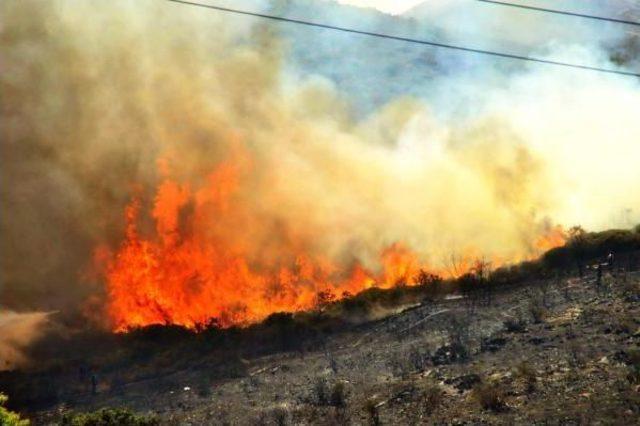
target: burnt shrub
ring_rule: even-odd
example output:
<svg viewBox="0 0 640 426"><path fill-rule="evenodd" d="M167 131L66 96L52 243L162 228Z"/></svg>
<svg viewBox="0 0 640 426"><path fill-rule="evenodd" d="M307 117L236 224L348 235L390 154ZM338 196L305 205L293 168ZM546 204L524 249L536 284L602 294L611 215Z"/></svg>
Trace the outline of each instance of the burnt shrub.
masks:
<svg viewBox="0 0 640 426"><path fill-rule="evenodd" d="M505 331L511 333L522 333L526 332L526 321L520 318L515 318L511 319L504 320L503 326Z"/></svg>
<svg viewBox="0 0 640 426"><path fill-rule="evenodd" d="M433 300L440 296L443 290L442 282L443 282L442 278L438 275L427 272L421 269L418 274L414 277L414 281L417 286L421 287L424 293L426 299Z"/></svg>
<svg viewBox="0 0 640 426"><path fill-rule="evenodd" d="M463 393L464 391L472 389L475 386L481 383L482 381L479 375L475 374L468 374L445 380L445 384L451 385L455 387L459 392L459 393Z"/></svg>
<svg viewBox="0 0 640 426"><path fill-rule="evenodd" d="M381 424L379 416L379 408L378 404L375 399L371 398L366 399L364 404L363 409L367 415L369 422L369 424L373 426L377 426Z"/></svg>
<svg viewBox="0 0 640 426"><path fill-rule="evenodd" d="M271 413L271 417L272 417L275 424L275 425L280 426L285 426L287 423L288 416L288 412L286 408L281 406L273 409Z"/></svg>
<svg viewBox="0 0 640 426"><path fill-rule="evenodd" d="M432 415L441 404L444 397L444 393L442 389L436 384L429 384L425 389L422 395L422 409L425 415L429 416Z"/></svg>
<svg viewBox="0 0 640 426"><path fill-rule="evenodd" d="M317 378L314 383L312 391L312 401L316 404L322 406L332 406L338 408L342 408L346 406L346 388L345 383L341 381L337 381L331 384L329 384L325 378Z"/></svg>
<svg viewBox="0 0 640 426"><path fill-rule="evenodd" d="M432 354L431 360L434 366L450 364L454 363L463 362L469 359L469 353L466 347L457 343L452 344L443 346L437 349L433 356Z"/></svg>
<svg viewBox="0 0 640 426"><path fill-rule="evenodd" d="M501 337L495 337L491 338L483 338L481 341L481 349L480 347L481 352L496 352L506 345L508 339Z"/></svg>
<svg viewBox="0 0 640 426"><path fill-rule="evenodd" d="M333 385L330 392L329 399L329 403L330 405L338 408L342 408L346 406L346 388L344 382L340 381L336 381Z"/></svg>
<svg viewBox="0 0 640 426"><path fill-rule="evenodd" d="M527 361L523 361L516 365L514 372L514 376L524 384L525 390L528 394L534 391L536 386L537 380L537 372Z"/></svg>
<svg viewBox="0 0 640 426"><path fill-rule="evenodd" d="M313 385L312 394L312 400L318 405L329 405L329 387L325 378L316 378Z"/></svg>
<svg viewBox="0 0 640 426"><path fill-rule="evenodd" d="M482 383L473 388L473 396L483 409L495 412L502 412L506 410L507 406L505 400L505 393L501 386L496 383Z"/></svg>
<svg viewBox="0 0 640 426"><path fill-rule="evenodd" d="M535 298L530 301L528 308L529 312L534 323L537 324L542 323L547 316L548 312L543 303L541 299Z"/></svg>

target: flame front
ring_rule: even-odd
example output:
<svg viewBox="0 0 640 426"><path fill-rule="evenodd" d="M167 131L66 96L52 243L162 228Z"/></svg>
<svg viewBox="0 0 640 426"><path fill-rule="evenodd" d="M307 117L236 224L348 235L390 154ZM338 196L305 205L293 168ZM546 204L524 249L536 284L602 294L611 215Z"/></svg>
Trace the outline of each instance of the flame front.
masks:
<svg viewBox="0 0 640 426"><path fill-rule="evenodd" d="M288 246L280 249L280 257L272 263L251 262L245 248L251 241L230 240L228 230L218 227L233 215L234 220L246 214L233 205L234 188L238 185L237 168L229 164L222 164L209 177L207 186L194 191L167 178L158 187L151 214L155 222L154 236L148 239L140 236L139 229L142 202L136 197L126 208L126 239L106 269L109 301L108 310L115 330L122 331L134 327L155 324L177 324L193 328L215 318L222 326L241 325L261 320L273 312L305 310L314 307L322 296L330 300L348 294L354 294L372 286L388 287L402 281L410 284L419 267L415 255L399 244L392 245L380 255L385 271L378 277L355 262L345 271L328 259L310 255L303 250L304 242L289 241ZM209 222L206 218L217 218L218 224ZM250 225L236 222L239 227Z"/></svg>
<svg viewBox="0 0 640 426"><path fill-rule="evenodd" d="M256 250L250 237L254 219L249 209L236 199L242 173L248 162L235 160L220 164L208 177L202 187L193 189L166 176L157 188L149 215L155 226L149 237L142 237L141 229L148 218L143 215L143 203L137 195L125 209L126 228L124 241L116 253L107 260L105 271L108 296L108 311L113 328L117 331L154 324L176 324L195 329L215 318L221 326L244 325L258 321L275 312L311 309L323 300L332 300L360 292L373 286L387 288L397 285L414 285L420 269L445 276L467 272L472 264L470 255L463 256L455 273L428 267L417 254L402 243L391 244L380 253L377 272L367 269L358 261L347 263L311 253L309 241L295 239L295 235L274 236L277 245ZM563 243L561 229L554 229L549 237L542 237L536 246L544 248Z"/></svg>

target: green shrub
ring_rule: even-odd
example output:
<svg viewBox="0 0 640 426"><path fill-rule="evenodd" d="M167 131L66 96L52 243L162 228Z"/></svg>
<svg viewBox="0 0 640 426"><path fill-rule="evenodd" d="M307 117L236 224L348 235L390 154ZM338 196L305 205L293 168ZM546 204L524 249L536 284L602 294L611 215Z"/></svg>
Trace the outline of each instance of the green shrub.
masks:
<svg viewBox="0 0 640 426"><path fill-rule="evenodd" d="M27 426L30 424L29 420L21 419L18 414L8 410L4 406L8 399L7 395L0 393L0 425L5 426Z"/></svg>
<svg viewBox="0 0 640 426"><path fill-rule="evenodd" d="M68 413L63 416L61 426L156 426L160 424L158 419L153 416L138 415L126 409L118 408L104 408L95 412L89 413Z"/></svg>

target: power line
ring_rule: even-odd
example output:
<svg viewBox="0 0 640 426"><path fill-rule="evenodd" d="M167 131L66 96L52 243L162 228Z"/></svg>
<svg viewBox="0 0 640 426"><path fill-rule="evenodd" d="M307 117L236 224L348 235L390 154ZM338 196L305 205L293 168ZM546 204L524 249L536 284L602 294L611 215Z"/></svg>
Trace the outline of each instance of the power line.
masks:
<svg viewBox="0 0 640 426"><path fill-rule="evenodd" d="M229 8L181 0L166 0L175 3L211 9L231 13L249 16L302 25L338 31L381 38L442 48L455 50L464 52L525 61L592 71L606 73L637 77L640 77L640 73L576 64L533 57L494 51L473 48L418 39L396 36L380 33L365 31L325 24L264 14Z"/></svg>
<svg viewBox="0 0 640 426"><path fill-rule="evenodd" d="M558 14L570 16L597 20L623 24L636 26L640 26L640 22L626 20L622 19L612 18L566 11L538 7L507 2L491 0L475 0L480 2L503 6L505 6L529 10Z"/></svg>

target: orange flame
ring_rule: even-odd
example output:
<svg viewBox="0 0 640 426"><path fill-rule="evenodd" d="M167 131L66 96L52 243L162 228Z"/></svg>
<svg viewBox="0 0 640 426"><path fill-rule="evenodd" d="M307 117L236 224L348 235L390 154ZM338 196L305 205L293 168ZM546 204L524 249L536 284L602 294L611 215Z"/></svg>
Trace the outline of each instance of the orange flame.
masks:
<svg viewBox="0 0 640 426"><path fill-rule="evenodd" d="M561 226L557 225L558 226L551 227L534 242L535 249L539 252L544 252L553 248L558 247L564 244L567 240L567 234Z"/></svg>
<svg viewBox="0 0 640 426"><path fill-rule="evenodd" d="M223 162L208 176L205 184L195 190L168 178L166 163L160 162L165 177L157 189L150 214L156 228L151 237L143 236L143 201L136 196L125 209L126 228L124 241L115 254L108 259L104 271L108 298L107 309L114 331L125 331L129 328L154 324L175 324L194 328L215 318L222 326L243 325L258 321L275 312L307 310L319 304L319 294L330 300L349 294L355 294L376 285L385 289L399 284L414 285L416 276L421 269L429 270L409 248L400 243L391 244L380 255L380 274L373 273L358 262L346 265L315 254L308 249L309 243L293 234L285 237L274 235L269 247L257 248L251 239L255 218L236 198L242 172L250 165L248 161ZM564 243L561 230L556 229L535 243L541 249ZM465 258L464 273L473 264ZM104 247L100 246L100 259L105 259ZM430 270L446 277L452 273Z"/></svg>

